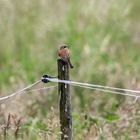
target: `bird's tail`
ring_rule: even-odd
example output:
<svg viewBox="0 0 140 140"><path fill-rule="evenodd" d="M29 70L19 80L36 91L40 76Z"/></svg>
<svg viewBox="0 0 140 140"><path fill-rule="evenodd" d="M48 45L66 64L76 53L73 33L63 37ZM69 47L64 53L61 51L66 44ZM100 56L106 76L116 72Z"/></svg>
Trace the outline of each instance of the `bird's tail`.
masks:
<svg viewBox="0 0 140 140"><path fill-rule="evenodd" d="M71 58L68 58L68 62L70 66L71 69L74 68L74 67L71 62L70 59Z"/></svg>

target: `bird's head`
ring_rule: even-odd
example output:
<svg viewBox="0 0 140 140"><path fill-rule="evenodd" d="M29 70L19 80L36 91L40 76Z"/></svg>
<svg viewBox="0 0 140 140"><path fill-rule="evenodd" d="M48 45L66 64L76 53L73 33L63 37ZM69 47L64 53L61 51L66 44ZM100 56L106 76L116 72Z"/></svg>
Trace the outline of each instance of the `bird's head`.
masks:
<svg viewBox="0 0 140 140"><path fill-rule="evenodd" d="M66 45L62 45L60 48L60 50L67 48L70 48Z"/></svg>

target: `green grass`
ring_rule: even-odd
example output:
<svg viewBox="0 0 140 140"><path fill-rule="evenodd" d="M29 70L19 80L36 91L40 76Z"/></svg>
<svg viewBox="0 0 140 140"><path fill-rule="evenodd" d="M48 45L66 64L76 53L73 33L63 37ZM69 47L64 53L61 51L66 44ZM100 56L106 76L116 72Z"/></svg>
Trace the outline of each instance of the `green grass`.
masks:
<svg viewBox="0 0 140 140"><path fill-rule="evenodd" d="M132 1L128 0L123 1L119 0L100 1L96 0L84 1L85 0L77 1L72 0L66 1L58 1L30 0L20 1L2 0L0 3L0 85L0 95L3 96L36 81L44 74L57 75L57 51L60 45L65 43L70 46L74 68L71 72L71 79L77 81L106 85L125 88L139 89L140 78L139 74L140 68L139 64L140 60L139 56L140 52L139 45L139 28L140 18L139 14L140 10L140 2L137 0ZM75 87L74 89L72 86L72 101L74 129L74 139L79 140L85 139L88 140L95 138L102 140L110 139L117 140L139 139L140 135L138 127L139 125L139 101L134 105L129 104L133 99L126 97L113 95L109 93L102 93L94 91ZM6 121L9 112L25 119L20 130L21 136L18 138L25 139L42 139L47 136L47 139L58 139L60 136L59 123L57 90L52 90L45 94L46 92L40 92L41 94L34 93L23 96L0 107L1 111L0 124L3 125L5 119ZM50 126L52 122L48 121L51 114L53 117L54 125ZM14 138L14 130L9 131L9 136ZM53 106L55 112L50 111ZM85 114L87 117L85 120Z"/></svg>

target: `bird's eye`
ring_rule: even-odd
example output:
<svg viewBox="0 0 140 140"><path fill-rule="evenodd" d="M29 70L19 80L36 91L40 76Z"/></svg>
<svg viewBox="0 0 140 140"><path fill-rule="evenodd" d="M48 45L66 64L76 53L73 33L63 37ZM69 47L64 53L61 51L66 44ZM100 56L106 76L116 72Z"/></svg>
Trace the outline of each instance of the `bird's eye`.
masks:
<svg viewBox="0 0 140 140"><path fill-rule="evenodd" d="M69 46L64 46L64 48L69 48Z"/></svg>
<svg viewBox="0 0 140 140"><path fill-rule="evenodd" d="M68 46L64 45L65 46L61 46L60 49L70 48Z"/></svg>
<svg viewBox="0 0 140 140"><path fill-rule="evenodd" d="M63 49L68 47L66 46L62 46Z"/></svg>

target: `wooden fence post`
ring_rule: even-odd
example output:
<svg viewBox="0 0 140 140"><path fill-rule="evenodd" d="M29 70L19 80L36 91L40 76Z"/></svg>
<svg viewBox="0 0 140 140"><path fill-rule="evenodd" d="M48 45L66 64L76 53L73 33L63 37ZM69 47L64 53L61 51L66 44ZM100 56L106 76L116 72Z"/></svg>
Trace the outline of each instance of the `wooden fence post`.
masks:
<svg viewBox="0 0 140 140"><path fill-rule="evenodd" d="M62 83L58 83L58 92L60 97L60 101L59 105L60 109L60 117L61 133L61 140L72 140L72 123L71 106L71 102L70 85L68 84ZM58 78L64 80L69 80L69 65L62 60L63 59L59 59L57 60L58 64Z"/></svg>

